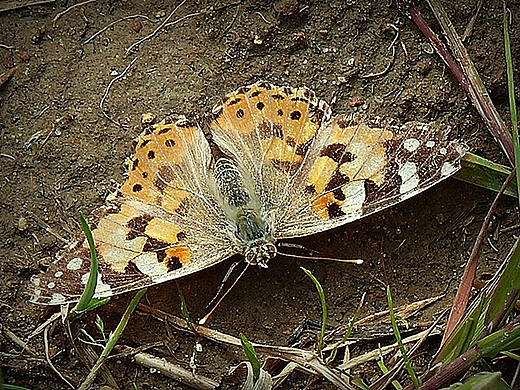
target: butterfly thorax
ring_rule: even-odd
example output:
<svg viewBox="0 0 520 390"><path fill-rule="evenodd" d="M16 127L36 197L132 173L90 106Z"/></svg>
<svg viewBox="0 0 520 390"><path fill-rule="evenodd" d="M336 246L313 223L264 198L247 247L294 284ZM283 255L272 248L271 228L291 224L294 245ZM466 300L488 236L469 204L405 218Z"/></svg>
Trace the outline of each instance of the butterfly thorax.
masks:
<svg viewBox="0 0 520 390"><path fill-rule="evenodd" d="M267 268L267 264L269 260L276 256L277 250L274 244L274 239L266 222L255 210L249 209L242 209L237 216L237 235L243 245L243 252L247 263L260 266L262 268Z"/></svg>
<svg viewBox="0 0 520 390"><path fill-rule="evenodd" d="M217 159L215 166L215 178L224 210L228 218L235 226L235 237L238 241L240 247L240 251L244 254L246 262L253 265L258 265L263 268L267 267L268 261L276 255L276 249L273 236L271 229L264 216L262 211L261 204L255 197L254 189L247 185L243 175L232 161L224 157Z"/></svg>

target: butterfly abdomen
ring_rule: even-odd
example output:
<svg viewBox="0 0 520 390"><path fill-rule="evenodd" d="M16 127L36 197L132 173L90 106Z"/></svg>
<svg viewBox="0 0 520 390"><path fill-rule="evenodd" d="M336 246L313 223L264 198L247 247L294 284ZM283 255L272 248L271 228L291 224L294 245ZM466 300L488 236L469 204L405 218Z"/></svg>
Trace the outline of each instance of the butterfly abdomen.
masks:
<svg viewBox="0 0 520 390"><path fill-rule="evenodd" d="M227 213L230 220L235 222L237 238L247 247L253 242L269 240L272 238L268 227L262 216L261 208L259 202L254 200L252 196L253 190L248 188L245 184L244 177L236 165L229 158L221 157L216 161L215 168L215 177L220 196L223 202L225 211Z"/></svg>
<svg viewBox="0 0 520 390"><path fill-rule="evenodd" d="M246 189L242 175L235 164L226 158L222 157L216 161L215 170L215 177L219 192L225 204L229 205L233 208L241 208L246 206L252 201L248 190Z"/></svg>

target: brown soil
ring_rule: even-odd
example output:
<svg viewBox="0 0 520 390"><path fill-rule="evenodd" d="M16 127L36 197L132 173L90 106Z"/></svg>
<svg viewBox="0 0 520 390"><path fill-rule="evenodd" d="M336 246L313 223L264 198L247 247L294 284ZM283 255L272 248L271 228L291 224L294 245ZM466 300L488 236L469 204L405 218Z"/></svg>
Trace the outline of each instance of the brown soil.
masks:
<svg viewBox="0 0 520 390"><path fill-rule="evenodd" d="M175 7L167 1L96 1L71 10L53 23L53 17L74 3L60 0L50 4L28 7L0 14L0 43L13 48L0 47L0 73L17 67L16 75L0 88L0 327L0 357L6 383L37 389L62 389L66 386L45 362L42 334L29 341L32 354L13 341L10 331L24 341L49 312L27 302L26 286L31 276L43 270L65 244L47 229L70 241L79 230L78 211L90 215L124 177L123 163L131 152L131 140L140 133L140 115L146 112L184 114L202 123L219 98L240 86L264 80L274 84L311 87L319 97L332 103L335 114L357 110L393 117L402 122L438 120L452 127L452 137L462 139L477 153L503 163L502 154L459 85L410 20L398 12L393 2L331 1L282 0L278 2L187 1L170 20L198 12L178 24L167 26L127 55L124 49L152 32ZM311 270L324 287L329 305L331 326L348 323L363 293L367 293L363 316L387 308L384 281L390 282L396 306L446 293L446 297L409 320L411 326L424 325L450 307L465 261L494 194L450 178L431 190L383 212L326 233L293 241L334 257L366 259L364 266L278 257L267 270L251 269L238 283L216 313L209 327L233 335L244 333L252 341L287 346L287 338L304 319L321 320L321 305L313 284L300 269L301 265ZM502 36L502 1L486 2L466 46L494 100L506 118L507 107ZM137 310L119 343L136 347L163 340L164 346L149 351L187 369L196 338ZM199 318L233 260L228 261L179 281L194 319ZM187 388L124 358L110 361L107 366L121 388ZM203 350L197 356L197 372L216 380L245 357L240 349L202 340ZM51 338L51 354L55 366L77 385L88 374L59 328ZM148 305L178 316L181 304L174 281L150 289L145 299ZM496 251L487 243L478 276L485 277L508 251L516 230L490 237ZM475 1L443 2L460 34L474 13ZM519 220L515 200L504 199L494 223L495 233ZM113 329L131 296L118 297L96 313ZM99 106L108 83L137 57L127 75L114 83L104 103L108 115L125 126L117 126L102 115ZM520 2L512 1L512 43L518 65ZM295 373L283 389L304 388L309 376ZM94 33L118 19L137 14L146 15L115 24L89 43L83 44ZM83 320L90 334L98 337L92 315ZM321 379L311 382L310 388L333 388ZM369 367L359 375L369 381L377 371ZM399 29L394 62L390 47ZM424 4L419 8L429 20L434 20ZM376 329L391 334L387 324Z"/></svg>

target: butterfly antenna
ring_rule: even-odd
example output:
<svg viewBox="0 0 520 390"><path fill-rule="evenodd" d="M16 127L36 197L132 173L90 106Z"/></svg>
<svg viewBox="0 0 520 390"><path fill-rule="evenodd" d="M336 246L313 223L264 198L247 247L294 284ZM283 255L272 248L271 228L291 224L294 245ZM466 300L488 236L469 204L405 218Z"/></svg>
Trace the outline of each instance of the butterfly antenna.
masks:
<svg viewBox="0 0 520 390"><path fill-rule="evenodd" d="M314 260L320 260L333 261L347 263L359 264L363 264L364 260L362 259L344 259L327 257L315 256L308 256L291 254L278 251L278 255L296 258Z"/></svg>
<svg viewBox="0 0 520 390"><path fill-rule="evenodd" d="M240 260L235 262L230 266L222 280L217 290L217 291L213 297L205 307L206 308L211 307L215 301L216 301L223 289L227 281L239 263L240 264L244 260Z"/></svg>
<svg viewBox="0 0 520 390"><path fill-rule="evenodd" d="M233 288L241 278L244 274L248 268L250 264L247 262L245 267L232 284L224 293L218 300L213 307L198 323L200 325L205 325L209 318L214 312L219 305L227 295ZM212 303L216 298L222 289L223 284L238 263L234 263L230 269L227 273L216 296L212 299Z"/></svg>
<svg viewBox="0 0 520 390"><path fill-rule="evenodd" d="M295 258L314 260L321 260L342 262L347 263L361 264L365 261L362 259L342 259L334 258L319 256L320 252L318 251L307 248L299 244L290 243L286 242L281 242L277 244L281 247L294 248L307 251L312 254L317 254L318 256L308 256L291 254L278 251L277 253L280 255Z"/></svg>

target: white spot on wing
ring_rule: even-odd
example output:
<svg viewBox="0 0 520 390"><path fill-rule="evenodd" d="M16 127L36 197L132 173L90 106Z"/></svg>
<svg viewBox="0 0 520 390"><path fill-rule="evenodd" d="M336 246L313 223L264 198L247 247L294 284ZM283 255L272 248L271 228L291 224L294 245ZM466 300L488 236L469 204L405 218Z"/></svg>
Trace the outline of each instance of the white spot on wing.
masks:
<svg viewBox="0 0 520 390"><path fill-rule="evenodd" d="M435 145L435 141L430 140L426 142L426 147L431 148L433 148Z"/></svg>
<svg viewBox="0 0 520 390"><path fill-rule="evenodd" d="M456 146L456 150L458 154L459 153L462 157L467 151L467 147L464 145L459 144L459 145Z"/></svg>
<svg viewBox="0 0 520 390"><path fill-rule="evenodd" d="M441 170L441 176L443 177L448 176L452 174L458 170L458 169L455 165L450 162L446 162L442 165Z"/></svg>
<svg viewBox="0 0 520 390"><path fill-rule="evenodd" d="M33 277L31 281L34 286L40 286L41 281L40 280L38 277Z"/></svg>
<svg viewBox="0 0 520 390"><path fill-rule="evenodd" d="M444 147L443 147L439 149L439 153L443 155L446 155L447 153L447 149Z"/></svg>
<svg viewBox="0 0 520 390"><path fill-rule="evenodd" d="M70 260L67 265L66 268L70 270L80 270L83 263L83 259L77 257Z"/></svg>
<svg viewBox="0 0 520 390"><path fill-rule="evenodd" d="M343 190L346 197L346 202L341 208L345 214L357 215L362 216L362 207L364 202L366 198L366 195L363 181L354 181L343 187Z"/></svg>
<svg viewBox="0 0 520 390"><path fill-rule="evenodd" d="M56 285L54 281L53 283L52 281L48 283L47 286L47 287L51 289L55 288Z"/></svg>
<svg viewBox="0 0 520 390"><path fill-rule="evenodd" d="M30 300L32 302L37 302L39 299L41 295L41 289L37 288L33 291L33 294Z"/></svg>
<svg viewBox="0 0 520 390"><path fill-rule="evenodd" d="M63 274L63 272L61 271L57 271L54 276L57 278L60 278Z"/></svg>
<svg viewBox="0 0 520 390"><path fill-rule="evenodd" d="M419 177L417 171L417 165L413 162L408 161L400 167L398 173L401 178L402 182L400 189L400 193L403 194L408 192L414 189L418 186L419 182Z"/></svg>
<svg viewBox="0 0 520 390"><path fill-rule="evenodd" d="M110 285L104 283L102 279L102 276L99 272L98 274L96 288L95 292L95 296L104 296L104 297L113 295ZM85 285L87 284L90 274L90 272L85 273L87 274L82 275L81 279L81 283Z"/></svg>
<svg viewBox="0 0 520 390"><path fill-rule="evenodd" d="M421 144L419 140L415 138L404 139L403 145L406 150L410 152L414 152L420 145Z"/></svg>
<svg viewBox="0 0 520 390"><path fill-rule="evenodd" d="M66 299L65 298L62 294L57 293L53 293L51 298L49 302L50 305L56 305L65 303Z"/></svg>
<svg viewBox="0 0 520 390"><path fill-rule="evenodd" d="M133 260L137 268L143 273L149 276L155 276L164 274L168 272L168 269L166 264L158 261L156 253L152 252L145 252L140 255Z"/></svg>

